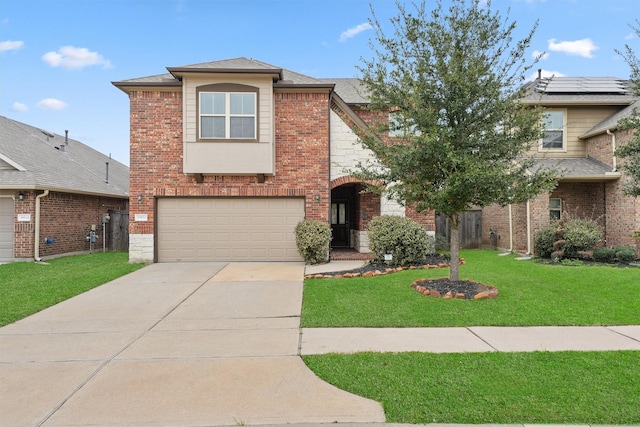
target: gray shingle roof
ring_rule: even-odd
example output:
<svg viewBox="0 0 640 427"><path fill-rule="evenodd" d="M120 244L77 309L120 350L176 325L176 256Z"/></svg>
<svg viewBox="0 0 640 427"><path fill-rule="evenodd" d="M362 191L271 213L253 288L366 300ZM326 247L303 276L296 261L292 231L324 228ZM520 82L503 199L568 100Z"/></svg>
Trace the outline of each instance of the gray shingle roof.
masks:
<svg viewBox="0 0 640 427"><path fill-rule="evenodd" d="M176 71L203 70L220 71L229 70L235 72L239 72L243 70L260 72L269 71L281 74L281 82L289 82L294 85L335 84L335 91L347 104L362 104L368 102L364 89L357 78L315 78L270 64L250 58L241 57L237 58L187 65L178 67L168 67L169 71L178 72ZM140 85L180 85L180 80L170 73L156 75L113 82L115 86L120 87Z"/></svg>
<svg viewBox="0 0 640 427"><path fill-rule="evenodd" d="M35 127L0 116L0 189L47 189L64 192L100 195L113 197L126 198L129 193L129 168L121 163L70 137L66 146L64 136L41 130ZM109 178L106 184L106 162L109 162Z"/></svg>
<svg viewBox="0 0 640 427"><path fill-rule="evenodd" d="M596 180L617 179L619 175L613 173L613 169L607 165L590 157L584 158L551 158L537 159L535 165L532 169L535 171L541 168L555 169L561 171L562 176L559 181L566 181L574 179L581 180Z"/></svg>
<svg viewBox="0 0 640 427"><path fill-rule="evenodd" d="M634 103L618 112L608 117L604 120L596 125L588 131L579 137L582 138L586 138L591 137L616 128L617 124L621 119L625 118L630 117L635 110L640 111L640 100L634 101Z"/></svg>

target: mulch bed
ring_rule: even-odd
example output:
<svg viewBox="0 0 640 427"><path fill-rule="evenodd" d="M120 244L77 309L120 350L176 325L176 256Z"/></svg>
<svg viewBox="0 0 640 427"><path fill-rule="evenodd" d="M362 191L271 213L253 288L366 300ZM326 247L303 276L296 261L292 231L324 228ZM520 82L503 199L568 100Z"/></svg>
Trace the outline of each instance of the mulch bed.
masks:
<svg viewBox="0 0 640 427"><path fill-rule="evenodd" d="M411 284L411 287L423 295L433 297L440 297L446 299L490 299L498 297L498 290L494 287L467 280L452 281L448 278L439 278L437 279L418 279ZM443 268L449 266L449 258L439 255L433 255L426 258L424 264L393 268L385 264L368 263L357 269L310 275L304 277L308 279L315 278L337 278L370 277L383 275L406 270L420 269ZM461 264L464 264L465 260L461 259Z"/></svg>

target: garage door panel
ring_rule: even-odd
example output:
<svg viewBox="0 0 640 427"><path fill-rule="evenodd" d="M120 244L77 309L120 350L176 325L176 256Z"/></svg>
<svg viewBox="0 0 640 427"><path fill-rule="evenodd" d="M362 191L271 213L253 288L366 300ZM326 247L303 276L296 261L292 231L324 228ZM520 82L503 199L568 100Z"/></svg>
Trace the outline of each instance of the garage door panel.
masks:
<svg viewBox="0 0 640 427"><path fill-rule="evenodd" d="M300 198L160 198L158 202L157 222L158 261L301 261L295 242L295 227L304 217L304 200Z"/></svg>

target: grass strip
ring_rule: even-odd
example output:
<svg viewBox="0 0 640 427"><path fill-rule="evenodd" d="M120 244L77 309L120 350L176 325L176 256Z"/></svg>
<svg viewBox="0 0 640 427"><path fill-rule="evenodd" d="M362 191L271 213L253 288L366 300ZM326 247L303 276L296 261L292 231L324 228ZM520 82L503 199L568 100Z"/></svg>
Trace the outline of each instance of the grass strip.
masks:
<svg viewBox="0 0 640 427"><path fill-rule="evenodd" d="M51 260L43 264L31 262L17 262L0 265L0 327L11 323L100 285L141 268L145 264L129 264L127 252L108 252L64 257Z"/></svg>
<svg viewBox="0 0 640 427"><path fill-rule="evenodd" d="M409 287L413 281L420 278L448 277L449 268L410 270L371 278L325 279L306 279L304 288L302 327L434 327L457 326L526 326L617 325L640 324L640 268L621 268L610 266L586 266L545 265L532 261L516 261L514 256L497 256L497 251L477 250L461 251L467 263L461 267L461 278L496 286L501 294L496 299L476 301L470 300L446 300L420 295Z"/></svg>
<svg viewBox="0 0 640 427"><path fill-rule="evenodd" d="M389 423L459 423L474 424L481 423L514 424L532 423L545 424L640 424L640 366L638 362L638 352L628 351L610 352L562 352L441 354L421 353L360 353L349 355L336 354L305 356L304 361L319 377L339 388L382 403Z"/></svg>

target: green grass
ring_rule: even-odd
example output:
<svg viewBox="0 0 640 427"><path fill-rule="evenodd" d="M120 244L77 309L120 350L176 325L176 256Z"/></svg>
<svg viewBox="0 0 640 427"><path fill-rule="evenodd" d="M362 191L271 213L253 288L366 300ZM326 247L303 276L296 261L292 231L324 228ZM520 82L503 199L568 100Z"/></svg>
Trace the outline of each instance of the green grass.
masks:
<svg viewBox="0 0 640 427"><path fill-rule="evenodd" d="M381 402L389 423L486 423L509 424L513 423L566 424L640 424L640 369L638 352L622 351L618 352L564 352L449 354L403 353L361 353L353 355L338 355L304 356L305 363L322 379L342 389Z"/></svg>
<svg viewBox="0 0 640 427"><path fill-rule="evenodd" d="M65 257L47 261L47 265L30 262L18 262L0 265L0 327L11 323L121 276L141 268L144 264L129 264L127 252L108 252Z"/></svg>
<svg viewBox="0 0 640 427"><path fill-rule="evenodd" d="M418 278L449 277L449 268L406 271L370 278L328 279L306 279L304 288L302 327L425 327L472 326L593 325L615 325L640 324L640 268L620 268L612 266L581 266L545 265L532 261L516 261L512 255L501 257L494 251L467 250L460 253L467 262L460 269L461 278L496 286L501 294L495 300L446 300L422 296L409 287Z"/></svg>

